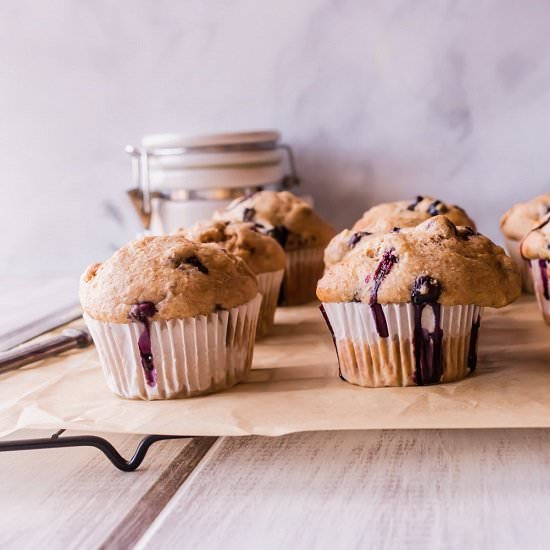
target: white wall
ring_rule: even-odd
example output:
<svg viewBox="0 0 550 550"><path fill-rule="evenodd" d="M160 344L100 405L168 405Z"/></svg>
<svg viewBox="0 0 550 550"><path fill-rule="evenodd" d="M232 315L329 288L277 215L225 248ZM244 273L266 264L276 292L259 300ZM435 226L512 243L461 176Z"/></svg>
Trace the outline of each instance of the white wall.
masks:
<svg viewBox="0 0 550 550"><path fill-rule="evenodd" d="M462 205L478 220L481 230L498 239L498 215L514 202L550 188L550 1L336 0L166 0L162 1L4 0L0 5L0 231L0 275L79 273L87 262L103 258L132 235L139 225L122 192L129 186L129 162L122 150L126 143L137 143L143 133L172 131L199 132L276 126L294 146L305 185L317 198L321 212L341 227L352 222L369 203L428 193Z"/></svg>

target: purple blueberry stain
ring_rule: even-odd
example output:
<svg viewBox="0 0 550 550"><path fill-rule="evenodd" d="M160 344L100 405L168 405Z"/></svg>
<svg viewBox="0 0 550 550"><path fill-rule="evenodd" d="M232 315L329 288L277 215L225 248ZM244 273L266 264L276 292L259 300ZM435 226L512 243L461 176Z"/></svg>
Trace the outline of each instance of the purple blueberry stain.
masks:
<svg viewBox="0 0 550 550"><path fill-rule="evenodd" d="M193 255L186 258L179 258L173 259L174 268L183 270L187 266L191 266L195 268L200 272L207 275L210 271L208 269L196 255Z"/></svg>
<svg viewBox="0 0 550 550"><path fill-rule="evenodd" d="M371 233L366 231L360 231L362 232L357 232L353 233L353 234L349 240L348 243L349 248L353 248L360 242L363 237L371 235Z"/></svg>
<svg viewBox="0 0 550 550"><path fill-rule="evenodd" d="M209 273L208 269L201 261L197 256L193 255L185 260L185 263L187 263L197 268L200 272L204 274L208 274Z"/></svg>
<svg viewBox="0 0 550 550"><path fill-rule="evenodd" d="M243 222L253 222L256 214L256 210L254 208L250 208L246 207L248 208L244 208L243 213L243 217L242 215Z"/></svg>
<svg viewBox="0 0 550 550"><path fill-rule="evenodd" d="M285 282L283 278L283 281L281 285L277 301L277 304L280 306L285 304L286 298L286 293Z"/></svg>
<svg viewBox="0 0 550 550"><path fill-rule="evenodd" d="M467 241L470 237L478 235L479 234L475 231L469 226L465 226L461 227L457 227L457 236Z"/></svg>
<svg viewBox="0 0 550 550"><path fill-rule="evenodd" d="M448 210L446 206L439 200L435 200L435 201L431 203L428 207L428 213L432 216L436 216L441 214L445 214Z"/></svg>
<svg viewBox="0 0 550 550"><path fill-rule="evenodd" d="M432 303L437 302L441 294L441 286L437 280L427 275L423 275L416 278L411 291L411 299L413 304Z"/></svg>
<svg viewBox="0 0 550 550"><path fill-rule="evenodd" d="M380 261L377 266L373 275L373 284L369 301L377 332L380 337L387 338L389 334L387 323L382 307L378 302L378 292L381 284L391 271L398 259L394 252L394 249L389 249L384 252Z"/></svg>
<svg viewBox="0 0 550 550"><path fill-rule="evenodd" d="M413 343L415 359L415 382L419 385L426 385L440 383L443 372L443 331L441 328L441 305L438 303L427 303L413 304L414 310L414 322ZM423 310L429 306L432 310L434 318L434 328L431 332L422 325Z"/></svg>
<svg viewBox="0 0 550 550"><path fill-rule="evenodd" d="M550 221L550 216L549 216L543 220L540 224L533 229L533 231L539 230L546 226Z"/></svg>
<svg viewBox="0 0 550 550"><path fill-rule="evenodd" d="M426 385L439 383L443 374L443 331L441 327L441 306L437 302L441 294L441 286L437 280L427 275L418 276L413 285L411 291L411 299L414 310L414 320L413 343L415 362L415 382L419 385ZM432 332L422 326L423 311L426 307L431 308L434 319L434 328Z"/></svg>
<svg viewBox="0 0 550 550"><path fill-rule="evenodd" d="M138 347L147 385L154 388L156 384L156 371L154 365L150 332L149 318L154 316L157 311L154 303L146 301L133 305L130 310L129 315L130 319L143 325L143 330L138 339Z"/></svg>
<svg viewBox="0 0 550 550"><path fill-rule="evenodd" d="M274 239L284 248L287 242L289 234L289 230L283 225L277 225L267 231L266 234Z"/></svg>
<svg viewBox="0 0 550 550"><path fill-rule="evenodd" d="M547 267L548 262L544 259L539 259L538 261L541 277L543 289L543 294L545 299L548 300L550 299L549 286L549 280L548 276Z"/></svg>
<svg viewBox="0 0 550 550"><path fill-rule="evenodd" d="M415 201L407 206L407 210L412 211L413 211L417 208L415 207L425 198L422 196L418 195L417 197L416 195Z"/></svg>
<svg viewBox="0 0 550 550"><path fill-rule="evenodd" d="M259 223L254 223L251 229L254 231L259 232L265 230L265 226L263 224Z"/></svg>
<svg viewBox="0 0 550 550"><path fill-rule="evenodd" d="M339 378L345 381L345 379L342 374L341 370L340 361L335 335L334 331L331 324L325 309L322 303L319 308L326 323L332 338L336 353L338 362Z"/></svg>
<svg viewBox="0 0 550 550"><path fill-rule="evenodd" d="M467 365L471 373L475 371L477 364L477 346L480 324L481 319L479 313L477 318L472 324L469 345L467 361Z"/></svg>
<svg viewBox="0 0 550 550"><path fill-rule="evenodd" d="M381 304L377 303L372 303L374 304L370 304L371 311L375 322L377 333L381 338L389 338L389 332L384 312Z"/></svg>

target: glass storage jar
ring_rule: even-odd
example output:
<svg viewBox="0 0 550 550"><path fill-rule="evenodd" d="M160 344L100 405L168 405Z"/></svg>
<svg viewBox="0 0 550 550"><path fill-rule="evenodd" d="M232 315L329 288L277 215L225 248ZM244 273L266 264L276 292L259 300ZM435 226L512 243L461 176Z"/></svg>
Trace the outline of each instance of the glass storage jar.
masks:
<svg viewBox="0 0 550 550"><path fill-rule="evenodd" d="M223 208L236 198L248 193L263 189L279 190L291 188L299 183L291 148L281 142L280 132L273 130L204 135L188 137L180 134L159 134L144 136L141 147L127 146L126 151L131 156L134 187L128 193L146 230L152 234L166 234L212 216L215 211Z"/></svg>

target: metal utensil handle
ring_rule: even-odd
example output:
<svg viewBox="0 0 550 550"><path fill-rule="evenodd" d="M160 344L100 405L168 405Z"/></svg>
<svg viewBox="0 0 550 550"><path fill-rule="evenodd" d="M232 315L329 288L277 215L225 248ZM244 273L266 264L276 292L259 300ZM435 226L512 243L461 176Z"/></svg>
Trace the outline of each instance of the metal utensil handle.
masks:
<svg viewBox="0 0 550 550"><path fill-rule="evenodd" d="M84 330L72 329L67 329L61 334L40 342L5 352L0 352L0 374L19 368L23 366L58 354L76 348L83 348L89 346L92 342L91 338L88 332Z"/></svg>
<svg viewBox="0 0 550 550"><path fill-rule="evenodd" d="M82 310L80 304L73 304L52 312L40 318L33 320L26 324L18 326L12 330L4 333L0 335L0 352L11 350L15 346L23 344L36 337L54 329L62 326L82 316Z"/></svg>

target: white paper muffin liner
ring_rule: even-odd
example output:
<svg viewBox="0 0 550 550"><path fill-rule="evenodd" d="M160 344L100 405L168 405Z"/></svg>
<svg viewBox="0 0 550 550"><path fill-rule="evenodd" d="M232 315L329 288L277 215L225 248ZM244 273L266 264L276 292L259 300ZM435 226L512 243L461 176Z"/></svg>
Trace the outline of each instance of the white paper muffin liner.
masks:
<svg viewBox="0 0 550 550"><path fill-rule="evenodd" d="M287 263L282 286L281 305L300 305L311 301L316 298L316 289L318 280L322 277L324 266L323 255L324 257L324 248L317 248L293 250L286 252Z"/></svg>
<svg viewBox="0 0 550 550"><path fill-rule="evenodd" d="M260 293L252 301L232 309L189 318L155 321L149 321L153 362L156 373L156 382L152 387L147 384L138 346L138 340L144 328L143 323L133 322L124 324L98 321L85 314L84 318L95 343L108 387L116 394L124 398L149 400L188 397L210 393L231 387L243 379L251 366L255 336L261 301Z"/></svg>
<svg viewBox="0 0 550 550"><path fill-rule="evenodd" d="M525 293L534 294L534 290L533 279L530 267L530 263L521 256L520 247L521 241L510 239L505 236L506 247L511 257L520 269L522 282L522 288Z"/></svg>
<svg viewBox="0 0 550 550"><path fill-rule="evenodd" d="M277 271L259 274L257 276L259 290L262 295L262 299L256 335L259 337L266 335L274 322L274 317L277 306L280 289L284 274L284 269Z"/></svg>
<svg viewBox="0 0 550 550"><path fill-rule="evenodd" d="M353 384L368 387L403 386L417 385L417 370L414 345L415 317L415 307L411 304L389 304L380 306L384 314L388 330L388 337L379 337L371 305L351 302L349 303L324 303L323 307L331 327L339 361L341 377ZM432 380L424 383L448 382L461 379L476 367L477 335L482 308L474 305L444 306L440 305L440 326L443 332L442 343L442 375L439 381ZM435 321L432 308L427 305L422 311L421 324L423 329L433 334Z"/></svg>
<svg viewBox="0 0 550 550"><path fill-rule="evenodd" d="M531 270L536 298L544 320L548 324L550 325L550 300L545 295L545 285L543 277L542 269L545 269L548 274L548 262L546 262L542 268L538 260L531 260ZM547 282L547 292L550 292L550 282Z"/></svg>

